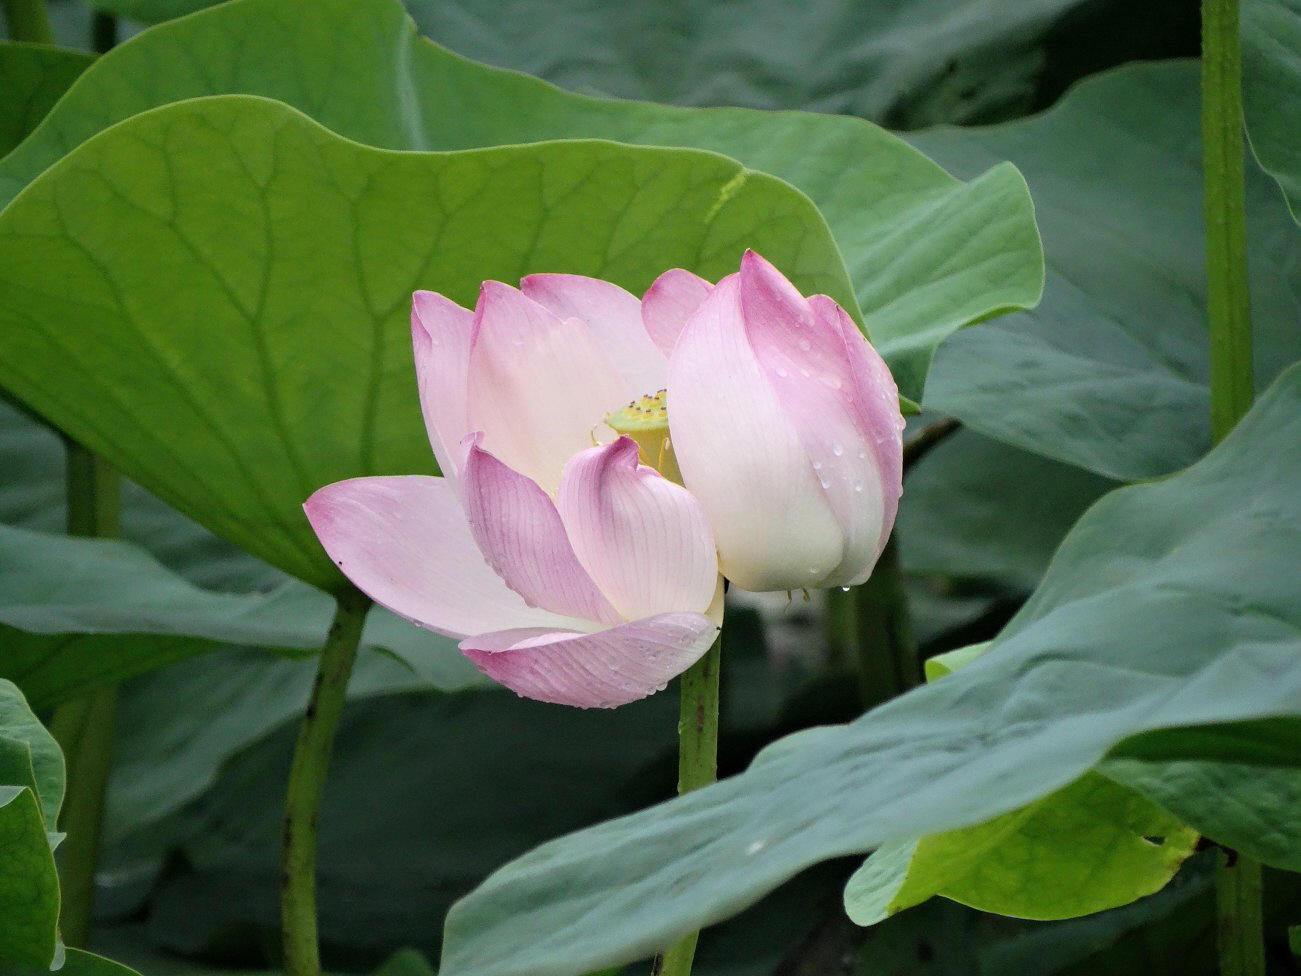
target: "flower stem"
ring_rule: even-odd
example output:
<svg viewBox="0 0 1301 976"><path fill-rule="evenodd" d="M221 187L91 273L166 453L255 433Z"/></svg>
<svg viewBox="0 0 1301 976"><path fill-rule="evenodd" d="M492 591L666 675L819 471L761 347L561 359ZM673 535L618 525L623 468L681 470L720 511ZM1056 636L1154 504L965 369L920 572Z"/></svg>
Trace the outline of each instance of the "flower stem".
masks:
<svg viewBox="0 0 1301 976"><path fill-rule="evenodd" d="M49 44L54 44L55 40L51 24L43 0L1 0L8 28L9 37L13 40Z"/></svg>
<svg viewBox="0 0 1301 976"><path fill-rule="evenodd" d="M719 726L719 680L722 638L720 634L706 654L682 675L680 680L679 759L678 794L683 794L716 782ZM652 976L690 976L699 932L692 932L655 957L651 972Z"/></svg>
<svg viewBox="0 0 1301 976"><path fill-rule="evenodd" d="M1208 315L1210 335L1210 385L1212 437L1216 443L1225 437L1251 406L1253 395L1252 345L1245 237L1244 176L1238 0L1202 0L1202 113L1204 214ZM1218 942L1222 976L1261 976L1265 973L1260 865L1244 857L1224 853L1217 868Z"/></svg>
<svg viewBox="0 0 1301 976"><path fill-rule="evenodd" d="M1210 377L1212 436L1218 443L1251 407L1253 395L1252 345L1246 255L1244 201L1244 152L1242 131L1241 72L1238 31L1238 0L1203 0L1202 115L1207 302L1210 333Z"/></svg>
<svg viewBox="0 0 1301 976"><path fill-rule="evenodd" d="M370 600L354 588L338 597L336 611L320 655L316 678L295 745L286 794L283 836L281 909L284 968L287 976L319 976L320 966L315 899L315 867L318 815L336 732Z"/></svg>
<svg viewBox="0 0 1301 976"><path fill-rule="evenodd" d="M856 611L856 642L859 679L864 709L870 709L916 686L920 681L920 662L914 637L895 536L891 535L867 581L852 590Z"/></svg>
<svg viewBox="0 0 1301 976"><path fill-rule="evenodd" d="M59 828L68 835L58 850L61 891L60 930L66 945L81 948L87 944L93 907L94 879L99 854L104 794L111 766L117 688L110 686L57 706L51 719L51 730L64 754L67 765L67 789ZM71 535L91 537L114 537L119 531L120 479L116 471L82 445L66 441L67 532Z"/></svg>

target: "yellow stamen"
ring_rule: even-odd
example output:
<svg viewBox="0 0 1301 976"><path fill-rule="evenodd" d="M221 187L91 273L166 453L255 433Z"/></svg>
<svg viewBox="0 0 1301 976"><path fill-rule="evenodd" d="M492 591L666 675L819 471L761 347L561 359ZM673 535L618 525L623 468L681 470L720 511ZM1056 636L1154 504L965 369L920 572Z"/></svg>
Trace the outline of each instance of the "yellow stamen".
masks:
<svg viewBox="0 0 1301 976"><path fill-rule="evenodd" d="M641 462L656 469L667 479L681 484L682 480L669 436L665 389L656 393L642 396L623 407L607 415L604 422L617 432L629 436L637 443Z"/></svg>

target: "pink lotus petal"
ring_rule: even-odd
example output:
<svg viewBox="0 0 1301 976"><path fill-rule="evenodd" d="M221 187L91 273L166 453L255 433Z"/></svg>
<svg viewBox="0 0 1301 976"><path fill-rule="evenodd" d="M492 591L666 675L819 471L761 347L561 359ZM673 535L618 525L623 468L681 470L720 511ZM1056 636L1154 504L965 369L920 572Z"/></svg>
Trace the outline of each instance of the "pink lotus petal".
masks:
<svg viewBox="0 0 1301 976"><path fill-rule="evenodd" d="M617 610L626 618L633 619L673 611L706 611L720 582L712 534L701 507L686 490L638 462L638 445L626 436L609 444L577 454L565 467L555 502L576 556Z"/></svg>
<svg viewBox="0 0 1301 976"><path fill-rule="evenodd" d="M866 565L850 578L845 585L855 585L867 579L888 538L895 521L902 492L903 452L902 434L905 423L899 408L898 388L887 365L843 309L827 296L815 295L809 301L816 317L829 324L834 323L841 336L854 392L853 400L857 413L856 429L863 433L871 456L875 461L877 483L879 483L882 527L877 544Z"/></svg>
<svg viewBox="0 0 1301 976"><path fill-rule="evenodd" d="M865 579L883 546L893 519L884 521L885 507L874 416L857 402L858 385L852 370L840 317L850 326L856 346L871 349L839 306L824 296L806 301L776 268L748 250L741 261L739 292L749 344L788 421L794 426L818 481L841 528L845 548L839 562L809 586L847 585ZM899 415L897 398L888 405L894 417ZM875 407L879 400L874 393L870 405Z"/></svg>
<svg viewBox="0 0 1301 976"><path fill-rule="evenodd" d="M376 602L420 626L456 638L487 631L524 627L587 630L594 624L529 607L488 567L471 535L454 486L445 479L425 476L360 477L319 488L304 504L306 515L327 553L345 575Z"/></svg>
<svg viewBox="0 0 1301 976"><path fill-rule="evenodd" d="M536 483L516 472L477 445L482 436L476 433L467 438L462 484L462 498L472 534L482 554L506 584L529 604L560 614L611 624L623 620L601 593L575 555L554 502Z"/></svg>
<svg viewBox="0 0 1301 976"><path fill-rule="evenodd" d="M510 286L490 281L484 283L476 311L476 328L469 359L468 429L484 431L483 446L508 466L540 484L548 493L555 492L563 465L573 454L591 445L593 430L604 430L603 418L628 400L626 385L585 324L576 318L562 319Z"/></svg>
<svg viewBox="0 0 1301 976"><path fill-rule="evenodd" d="M466 414L468 365L474 314L437 293L417 290L412 297L411 321L414 358L420 401L428 435L441 472L447 477L455 479L460 440L468 430Z"/></svg>
<svg viewBox="0 0 1301 976"><path fill-rule="evenodd" d="M583 707L613 707L635 701L663 689L667 682L698 660L711 645L719 630L715 622L703 614L667 612L589 634L532 629L517 629L479 635L462 641L459 648L488 676L525 697L548 702Z"/></svg>
<svg viewBox="0 0 1301 976"><path fill-rule="evenodd" d="M725 277L685 325L669 361L667 406L672 443L686 485L701 505L712 527L723 574L745 589L760 591L794 589L816 585L841 563L843 552L842 532L810 464L801 439L750 348L739 300L739 276Z"/></svg>
<svg viewBox="0 0 1301 976"><path fill-rule="evenodd" d="M645 329L658 348L667 356L671 353L685 323L715 287L704 279L684 269L669 269L657 278L643 296L640 312Z"/></svg>
<svg viewBox="0 0 1301 976"><path fill-rule="evenodd" d="M543 305L561 319L576 318L585 323L602 351L624 380L626 393L620 402L663 389L667 370L666 356L651 339L643 325L640 301L614 283L579 275L548 273L529 275L522 279L520 288L524 295Z"/></svg>

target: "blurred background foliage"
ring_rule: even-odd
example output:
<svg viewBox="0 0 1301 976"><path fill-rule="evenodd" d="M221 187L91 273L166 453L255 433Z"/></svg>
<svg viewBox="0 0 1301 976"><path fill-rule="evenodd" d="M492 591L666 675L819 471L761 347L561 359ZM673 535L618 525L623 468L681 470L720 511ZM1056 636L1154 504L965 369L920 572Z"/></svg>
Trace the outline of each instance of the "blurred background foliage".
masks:
<svg viewBox="0 0 1301 976"><path fill-rule="evenodd" d="M890 3L765 0L606 3L598 0L407 0L420 31L465 57L534 74L572 91L693 106L727 105L851 114L912 134L920 147L965 179L996 158L1013 158L1028 175L1054 267L1054 212L1067 228L1099 198L1072 198L1080 158L1071 142L1037 142L1031 116L1053 106L1078 81L1132 61L1195 57L1198 46L1197 5L1186 0L900 0ZM676 697L671 692L607 715L550 708L481 685L454 692L395 662L393 647L377 642L361 655L322 814L319 881L325 960L332 969L405 976L433 971L446 908L500 864L561 833L652 804L673 791ZM213 649L128 681L122 690L97 902L96 948L150 976L265 969L275 964L279 818L293 728L314 669L301 655L213 645ZM1050 445L1067 443L945 390L945 370L963 372L969 334L960 334L936 356L937 402L968 423L939 441L908 470L897 535L910 625L921 658L994 636L1038 582L1057 544L1087 506L1123 479L1165 474L1205 450L1203 424L1171 444L1060 456ZM1213 973L1211 854L1191 858L1168 888L1123 908L1068 922L1032 923L990 916L938 898L866 930L845 919L840 892L858 860L827 863L798 877L737 918L705 933L697 970L703 976L962 976ZM735 602L724 650L722 774L742 770L762 746L788 731L850 719L918 678L902 666L891 679L858 671L853 593ZM266 593L291 583L282 573L216 538L140 490L128 485L123 532L188 581L221 591ZM62 526L62 448L56 435L0 404L0 519L19 528L58 532ZM76 0L50 3L59 44L85 50L206 5L192 0L101 0L97 12ZM1113 137L1139 159L1146 139L1168 138L1182 147L1177 207L1197 216L1195 93L1141 73L1124 76L1152 115L1176 118L1171 133L1121 126ZM1301 889L1294 875L1267 875L1272 966L1290 970L1282 927L1301 918ZM71 54L44 68L45 85L0 142L6 150L39 120L90 58ZM1078 278L1054 272L1037 322L1069 326ZM1204 371L1174 344L1156 352L1197 406ZM1156 228L1150 242L1154 267L1181 267L1189 261L1184 235ZM1152 174L1139 166L1108 171L1105 196L1144 196ZM1132 289L1180 295L1178 275L1170 283L1138 277ZM934 411L910 421L910 438L945 420ZM1119 315L1140 333L1142 306ZM1122 116L1122 93L1097 113ZM1160 223L1168 215L1156 209L1132 219ZM968 136L947 126L996 126Z"/></svg>

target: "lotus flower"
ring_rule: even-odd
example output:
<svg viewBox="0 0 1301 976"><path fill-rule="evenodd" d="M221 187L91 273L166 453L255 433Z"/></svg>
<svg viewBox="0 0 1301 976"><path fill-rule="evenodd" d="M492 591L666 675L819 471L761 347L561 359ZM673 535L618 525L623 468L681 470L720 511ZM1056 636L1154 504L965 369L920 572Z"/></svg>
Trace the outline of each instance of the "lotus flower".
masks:
<svg viewBox="0 0 1301 976"><path fill-rule="evenodd" d="M460 648L489 676L528 698L581 706L616 706L654 692L700 657L715 638L723 616L720 570L746 589L775 590L855 583L867 577L888 535L900 494L902 422L890 373L842 309L824 295L805 300L774 267L748 251L738 272L713 285L679 268L660 275L641 301L612 283L574 275L531 274L516 288L488 280L473 313L432 292L413 295L412 335L422 411L443 478L407 476L356 478L320 488L304 507L326 551L350 579L377 602L428 629L461 639Z"/></svg>

